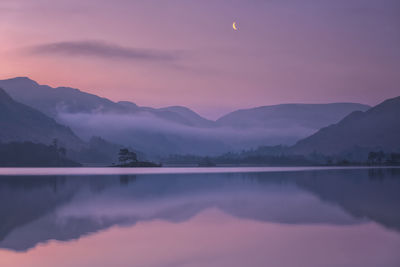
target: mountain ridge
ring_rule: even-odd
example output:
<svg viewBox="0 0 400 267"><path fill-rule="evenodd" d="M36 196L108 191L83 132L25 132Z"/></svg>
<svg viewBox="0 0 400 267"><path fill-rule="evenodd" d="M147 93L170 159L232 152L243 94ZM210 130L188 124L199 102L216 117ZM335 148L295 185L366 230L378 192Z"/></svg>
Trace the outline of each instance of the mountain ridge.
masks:
<svg viewBox="0 0 400 267"><path fill-rule="evenodd" d="M388 99L364 112L360 111L354 111L337 123L323 128L314 134L297 142L295 146L291 150L298 153L309 153L316 152L324 154L336 154L345 152L357 148L361 148L377 150L394 151L400 150L400 96Z"/></svg>
<svg viewBox="0 0 400 267"><path fill-rule="evenodd" d="M29 141L38 143L49 144L55 139L59 140L64 145L75 148L79 148L83 143L72 131L69 127L59 124L55 120L28 106L14 101L4 90L0 88L0 128L2 129L0 133L0 141L4 142L17 141Z"/></svg>
<svg viewBox="0 0 400 267"><path fill-rule="evenodd" d="M96 112L126 114L142 112L146 112L161 118L173 121L177 117L178 122L189 125L193 124L177 112L171 112L171 107L161 108L141 107L130 101L121 101L115 102L107 98L99 96L95 94L89 93L76 88L60 86L61 87L51 87L47 85L42 85L27 77L16 77L11 79L0 80L0 85L13 99L37 109L42 112L51 117L56 118L57 114L61 112L72 113L98 113ZM195 113L200 121L207 121L207 120L191 110L187 108L190 112Z"/></svg>
<svg viewBox="0 0 400 267"><path fill-rule="evenodd" d="M215 122L222 121L224 118L236 113L253 111L265 109L272 109L289 106L316 106L339 105L356 105L363 109L371 108L371 106L365 104L350 102L332 102L315 104L313 103L287 103L268 105L257 106L249 108L242 108L227 113L214 120L207 119L191 109L185 106L175 105L159 108L155 108L143 106L139 106L134 102L122 100L115 102L105 97L98 96L98 95L86 92L76 88L63 86L55 87L51 87L47 85L42 85L26 76L22 76L0 80L0 88L2 84L7 85L12 88L7 89L7 86L3 86L3 89L16 100L22 97L14 92L19 85L20 87L22 82L25 85L32 85L36 87L43 87L42 90L67 90L72 92L79 93L105 101L109 104L115 105L115 108L119 107L123 111L133 110L137 108L142 108L147 111L153 110L154 111L164 111L183 112L190 113L204 121ZM17 87L12 83L17 82ZM17 94L17 98L12 96Z"/></svg>
<svg viewBox="0 0 400 267"><path fill-rule="evenodd" d="M234 111L218 119L216 122L221 125L229 125L235 127L253 127L267 123L266 126L270 126L278 124L284 124L288 122L288 120L295 119L299 125L307 125L313 128L318 129L322 127L320 126L328 121L332 123L338 121L346 115L355 110L359 110L364 111L370 108L370 106L357 103L345 102L335 102L337 103L315 104L306 104L298 103L263 106L247 109L242 109ZM309 120L311 116L314 120ZM279 118L275 117L279 114ZM267 118L270 120L268 124Z"/></svg>

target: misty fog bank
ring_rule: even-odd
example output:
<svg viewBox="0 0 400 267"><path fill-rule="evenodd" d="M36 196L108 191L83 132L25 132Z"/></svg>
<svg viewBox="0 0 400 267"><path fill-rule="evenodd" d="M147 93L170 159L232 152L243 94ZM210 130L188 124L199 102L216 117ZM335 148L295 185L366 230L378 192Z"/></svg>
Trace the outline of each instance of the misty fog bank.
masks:
<svg viewBox="0 0 400 267"><path fill-rule="evenodd" d="M238 150L261 145L271 145L282 144L291 145L301 138L305 137L315 132L316 130L299 126L289 125L285 127L275 128L264 128L258 127L240 129L227 126L202 127L190 126L184 125L161 119L150 113L143 112L133 114L95 113L59 113L57 117L58 121L71 127L74 132L87 141L92 136L100 136L112 142L131 146L146 153L162 155L177 153L190 154L217 154L226 152L232 150Z"/></svg>

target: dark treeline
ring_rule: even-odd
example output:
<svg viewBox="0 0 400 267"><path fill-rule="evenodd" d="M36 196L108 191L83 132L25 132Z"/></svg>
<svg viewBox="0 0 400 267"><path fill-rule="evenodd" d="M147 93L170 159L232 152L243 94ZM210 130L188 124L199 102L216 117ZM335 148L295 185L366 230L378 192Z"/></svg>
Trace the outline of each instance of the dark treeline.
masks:
<svg viewBox="0 0 400 267"><path fill-rule="evenodd" d="M162 160L163 164L180 165L195 165L205 167L210 167L220 165L253 165L276 166L300 166L321 165L320 161L301 155L291 155L286 153L287 146L276 146L268 147L264 146L256 149L244 150L240 152L231 152L216 156L179 155L172 155Z"/></svg>
<svg viewBox="0 0 400 267"><path fill-rule="evenodd" d="M396 166L400 165L400 153L386 153L383 151L371 151L363 156L354 157L354 153L343 154L332 156L328 156L318 153L312 153L305 155L291 154L289 148L285 146L261 146L256 149L244 150L240 152L231 152L216 156L181 155L171 155L161 161L166 165L195 165L205 167L209 167L221 165L249 165L272 166L342 166L353 165L376 166Z"/></svg>
<svg viewBox="0 0 400 267"><path fill-rule="evenodd" d="M22 142L0 143L0 167L76 167L81 166L80 164L71 160L66 157L66 149L58 146L57 140L53 140L53 144L49 145L40 144L29 142Z"/></svg>
<svg viewBox="0 0 400 267"><path fill-rule="evenodd" d="M354 154L347 154L332 156L328 156L316 153L312 153L308 155L302 155L290 154L289 148L284 146L273 146L271 147L263 146L256 149L244 150L240 152L231 152L216 156L182 155L170 155L169 157L161 159L161 164L145 161L140 161L136 153L128 149L120 149L118 155L119 164L113 164L114 167L160 167L163 165L174 165L181 166L188 165L204 167L223 166L320 166L348 166L352 165L375 166L400 166L400 153L387 152L381 151L371 151L368 153L363 153L365 157L358 157L355 159ZM58 141L54 140L52 144L48 145L26 142L0 143L0 167L72 167L81 166L81 164L69 159L65 148L58 145Z"/></svg>
<svg viewBox="0 0 400 267"><path fill-rule="evenodd" d="M368 163L374 165L400 165L400 153L386 153L383 151L376 151L378 152L373 151L369 153L368 158Z"/></svg>
<svg viewBox="0 0 400 267"><path fill-rule="evenodd" d="M308 159L304 156L299 155L265 156L255 156L241 157L234 153L228 153L223 155L214 157L206 157L191 155L172 155L161 162L166 165L196 165L202 167L211 167L221 165L240 165L249 166L253 165L274 166L308 166L321 165L321 163Z"/></svg>
<svg viewBox="0 0 400 267"><path fill-rule="evenodd" d="M337 165L341 166L352 165L375 166L400 166L400 153L390 152L385 152L381 150L379 151L371 151L367 153L363 153L362 156L358 155L357 157L354 157L354 153L344 154L333 156L327 156L319 155L317 156L324 159L325 165ZM311 157L315 154L312 154Z"/></svg>

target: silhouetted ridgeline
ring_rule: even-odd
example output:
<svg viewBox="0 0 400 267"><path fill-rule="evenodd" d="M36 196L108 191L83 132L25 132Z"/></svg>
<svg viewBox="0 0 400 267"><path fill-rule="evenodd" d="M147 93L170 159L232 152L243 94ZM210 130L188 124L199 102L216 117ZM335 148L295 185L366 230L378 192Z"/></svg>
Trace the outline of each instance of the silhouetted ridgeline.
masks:
<svg viewBox="0 0 400 267"><path fill-rule="evenodd" d="M60 144L78 150L84 146L84 142L71 131L71 129L58 123L53 119L38 111L30 107L15 101L3 90L0 87L0 142L13 142L30 141L36 143L50 144L55 139L59 140Z"/></svg>
<svg viewBox="0 0 400 267"><path fill-rule="evenodd" d="M37 144L30 142L25 142L21 143L15 142L4 144L0 142L0 167L77 167L82 165L69 159L65 155L66 152L64 148L58 147L56 143L52 145Z"/></svg>
<svg viewBox="0 0 400 267"><path fill-rule="evenodd" d="M400 152L400 97L389 99L365 112L359 111L354 112L342 119L339 123L323 128L314 134L297 142L290 150L292 153L301 154L318 153L326 155L338 155L353 154L354 159L357 159L358 154L363 153L363 157L371 151L377 151L382 150L388 152Z"/></svg>

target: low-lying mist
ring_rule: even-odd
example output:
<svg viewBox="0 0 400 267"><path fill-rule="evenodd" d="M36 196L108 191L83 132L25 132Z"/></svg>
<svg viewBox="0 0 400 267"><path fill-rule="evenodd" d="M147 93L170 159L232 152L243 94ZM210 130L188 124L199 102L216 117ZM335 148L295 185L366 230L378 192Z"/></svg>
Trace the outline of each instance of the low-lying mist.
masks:
<svg viewBox="0 0 400 267"><path fill-rule="evenodd" d="M305 137L313 133L316 130L308 128L290 125L277 128L247 128L239 129L226 126L217 126L204 128L184 125L159 118L148 112L139 112L134 114L96 113L58 113L57 120L64 124L69 126L74 132L84 139L88 139L92 136L100 136L112 142L133 147L150 155L186 154L209 155L214 155L230 151L234 151L264 145L292 144L301 138Z"/></svg>

